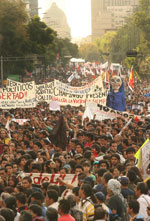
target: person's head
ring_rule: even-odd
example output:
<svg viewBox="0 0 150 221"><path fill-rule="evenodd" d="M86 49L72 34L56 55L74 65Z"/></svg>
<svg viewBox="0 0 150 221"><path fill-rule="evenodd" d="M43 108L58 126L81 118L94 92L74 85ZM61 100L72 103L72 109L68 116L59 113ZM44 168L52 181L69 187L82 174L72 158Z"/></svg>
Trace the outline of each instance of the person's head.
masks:
<svg viewBox="0 0 150 221"><path fill-rule="evenodd" d="M107 161L105 160L100 160L99 163L99 168L108 169L109 169L109 165Z"/></svg>
<svg viewBox="0 0 150 221"><path fill-rule="evenodd" d="M31 202L34 201L36 201L40 203L41 206L44 200L44 197L42 193L40 192L33 192L30 196Z"/></svg>
<svg viewBox="0 0 150 221"><path fill-rule="evenodd" d="M83 163L83 167L84 173L89 173L90 171L91 166L89 162L87 162L87 161Z"/></svg>
<svg viewBox="0 0 150 221"><path fill-rule="evenodd" d="M106 220L106 212L103 208L99 206L99 208L98 206L95 210L94 216L94 220Z"/></svg>
<svg viewBox="0 0 150 221"><path fill-rule="evenodd" d="M58 213L56 209L49 207L51 208L47 208L46 215L46 217L47 221L57 221L58 219Z"/></svg>
<svg viewBox="0 0 150 221"><path fill-rule="evenodd" d="M112 141L110 145L110 150L115 151L116 153L117 149L117 143L113 141Z"/></svg>
<svg viewBox="0 0 150 221"><path fill-rule="evenodd" d="M23 193L18 193L15 195L16 199L17 206L18 208L25 205L26 203L26 195Z"/></svg>
<svg viewBox="0 0 150 221"><path fill-rule="evenodd" d="M143 182L141 182L137 184L136 191L136 196L139 197L143 194L147 194L148 192L148 188L146 184Z"/></svg>
<svg viewBox="0 0 150 221"><path fill-rule="evenodd" d="M134 201L129 201L128 206L128 210L127 210L129 215L132 217L139 213L140 206L138 201L136 200L132 200Z"/></svg>
<svg viewBox="0 0 150 221"><path fill-rule="evenodd" d="M31 177L27 176L23 178L22 182L22 186L25 188L32 188L32 181Z"/></svg>
<svg viewBox="0 0 150 221"><path fill-rule="evenodd" d="M107 184L107 191L109 195L115 195L120 194L121 190L121 185L119 181L115 179L110 179Z"/></svg>
<svg viewBox="0 0 150 221"><path fill-rule="evenodd" d="M12 212L14 211L8 208L1 208L0 211L0 216L1 214L2 218L3 216L6 221L10 221L14 220L15 216L16 216L14 212Z"/></svg>
<svg viewBox="0 0 150 221"><path fill-rule="evenodd" d="M16 198L14 196L10 196L8 197L4 200L4 201L6 208L12 209L16 214L17 203L16 205Z"/></svg>
<svg viewBox="0 0 150 221"><path fill-rule="evenodd" d="M79 196L83 199L92 195L92 188L90 184L84 183L86 184L82 184L80 187L79 194Z"/></svg>
<svg viewBox="0 0 150 221"><path fill-rule="evenodd" d="M97 182L100 183L101 183L101 179L105 172L106 174L107 170L108 169L100 168L97 172Z"/></svg>
<svg viewBox="0 0 150 221"><path fill-rule="evenodd" d="M20 214L19 221L32 221L32 216L30 212L28 211L22 211Z"/></svg>
<svg viewBox="0 0 150 221"><path fill-rule="evenodd" d="M76 199L75 195L71 194L67 196L67 200L69 201L70 208L72 208L76 206Z"/></svg>
<svg viewBox="0 0 150 221"><path fill-rule="evenodd" d="M8 163L5 165L6 172L9 177L10 174L11 176L13 172L12 165L13 164Z"/></svg>
<svg viewBox="0 0 150 221"><path fill-rule="evenodd" d="M111 158L111 162L112 166L115 166L120 163L120 156L117 154L112 154Z"/></svg>
<svg viewBox="0 0 150 221"><path fill-rule="evenodd" d="M127 159L132 160L134 160L135 149L133 147L129 147L130 148L127 148L126 152L127 156Z"/></svg>
<svg viewBox="0 0 150 221"><path fill-rule="evenodd" d="M104 203L106 198L105 196L102 192L99 192L95 193L95 194L97 201L98 204Z"/></svg>
<svg viewBox="0 0 150 221"><path fill-rule="evenodd" d="M103 174L102 180L102 184L105 186L106 186L109 180L113 178L112 174L109 172L107 172Z"/></svg>
<svg viewBox="0 0 150 221"><path fill-rule="evenodd" d="M42 209L40 205L36 204L33 204L29 206L29 209L28 207L30 214L31 212L32 218L34 218L38 216L42 216Z"/></svg>
<svg viewBox="0 0 150 221"><path fill-rule="evenodd" d="M75 170L75 174L77 174L77 175L83 172L83 167L80 165L76 165Z"/></svg>
<svg viewBox="0 0 150 221"><path fill-rule="evenodd" d="M70 205L68 200L67 199L63 199L59 201L58 213L62 216L62 215L67 214L69 213L70 209Z"/></svg>
<svg viewBox="0 0 150 221"><path fill-rule="evenodd" d="M58 197L59 197L57 192L54 190L51 190L47 191L47 192L45 200L46 205L48 206L58 201Z"/></svg>

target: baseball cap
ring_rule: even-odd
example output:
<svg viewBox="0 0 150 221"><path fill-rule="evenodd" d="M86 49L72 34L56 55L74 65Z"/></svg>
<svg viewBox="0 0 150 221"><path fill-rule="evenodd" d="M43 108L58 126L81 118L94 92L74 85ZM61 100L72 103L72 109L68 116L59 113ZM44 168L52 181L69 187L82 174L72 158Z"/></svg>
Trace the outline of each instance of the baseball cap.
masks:
<svg viewBox="0 0 150 221"><path fill-rule="evenodd" d="M106 197L105 196L102 192L99 192L95 193L95 194L98 200L102 201L103 202L104 202Z"/></svg>
<svg viewBox="0 0 150 221"><path fill-rule="evenodd" d="M122 185L128 185L129 181L128 177L124 176L120 177L118 179Z"/></svg>
<svg viewBox="0 0 150 221"><path fill-rule="evenodd" d="M84 183L88 183L89 184L93 187L94 185L94 181L92 177L85 177L82 182Z"/></svg>

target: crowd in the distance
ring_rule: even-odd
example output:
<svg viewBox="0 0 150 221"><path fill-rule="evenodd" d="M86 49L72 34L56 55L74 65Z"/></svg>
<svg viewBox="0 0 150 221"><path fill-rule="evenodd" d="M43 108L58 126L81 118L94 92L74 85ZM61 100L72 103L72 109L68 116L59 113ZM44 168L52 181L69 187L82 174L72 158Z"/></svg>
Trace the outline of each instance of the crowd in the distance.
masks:
<svg viewBox="0 0 150 221"><path fill-rule="evenodd" d="M127 92L127 111L131 113L139 114L138 118L133 119L131 123L124 129L123 129L127 122L123 117L99 121L94 119L90 121L88 118L82 120L83 107L72 107L68 105L61 108L61 112L53 112L49 110L49 105L45 103L40 103L36 108L28 109L15 109L7 111L3 110L0 111L0 212L0 221L6 220L7 221L45 221L81 221L96 220L149 221L150 219L150 180L144 183L143 171L137 168L137 161L134 155L144 142L150 135L150 121L148 117L148 104L150 99L148 89L143 89L148 87L146 82L141 83L137 82L133 94ZM55 185L48 182L45 182L40 185L33 184L30 176L20 176L23 173L72 174L77 175L77 184L69 183L58 178L61 185ZM58 143L57 136L53 134L55 128L58 124L63 114L63 132ZM28 119L23 125L20 125L12 119ZM64 147L64 141L67 143ZM134 109L132 105L136 105ZM65 190L67 194L64 194Z"/></svg>

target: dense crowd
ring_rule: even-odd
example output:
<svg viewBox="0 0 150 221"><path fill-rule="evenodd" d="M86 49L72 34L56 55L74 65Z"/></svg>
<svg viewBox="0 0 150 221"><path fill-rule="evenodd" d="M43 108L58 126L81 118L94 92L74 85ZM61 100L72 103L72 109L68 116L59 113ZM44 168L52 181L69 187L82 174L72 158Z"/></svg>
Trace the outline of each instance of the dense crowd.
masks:
<svg viewBox="0 0 150 221"><path fill-rule="evenodd" d="M136 81L133 94L126 88L126 101L127 111L138 116L133 119L128 126L124 128L127 122L122 116L114 119L108 119L101 121L96 120L82 119L82 115L84 111L84 107L72 107L69 105L61 108L61 112L57 111L50 111L47 103L39 103L36 108L28 109L14 109L6 111L1 109L0 114L0 208L0 221L6 220L7 221L45 221L78 221L99 220L146 221L150 220L150 180L144 181L143 170L138 169L137 164L137 160L134 155L150 135L150 124L148 104L150 99L148 82L142 82ZM58 176L59 185L43 182L41 185L33 184L30 174L56 174L60 175L75 174L78 182L72 183L67 182ZM28 119L24 124L20 125L13 119Z"/></svg>

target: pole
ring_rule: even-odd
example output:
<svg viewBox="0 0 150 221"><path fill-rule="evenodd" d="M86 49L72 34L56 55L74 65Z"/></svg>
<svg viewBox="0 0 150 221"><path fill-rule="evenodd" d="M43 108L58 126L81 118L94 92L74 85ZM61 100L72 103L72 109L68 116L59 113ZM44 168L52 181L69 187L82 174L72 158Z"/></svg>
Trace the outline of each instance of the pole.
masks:
<svg viewBox="0 0 150 221"><path fill-rule="evenodd" d="M1 56L1 83L3 87L3 56Z"/></svg>

